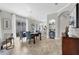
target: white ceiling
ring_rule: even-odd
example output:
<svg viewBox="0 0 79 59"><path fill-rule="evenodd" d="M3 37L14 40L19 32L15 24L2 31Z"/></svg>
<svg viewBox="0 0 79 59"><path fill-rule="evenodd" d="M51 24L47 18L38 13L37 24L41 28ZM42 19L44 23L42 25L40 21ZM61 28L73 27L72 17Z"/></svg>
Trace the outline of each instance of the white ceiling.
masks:
<svg viewBox="0 0 79 59"><path fill-rule="evenodd" d="M15 13L20 15L24 16L28 17L26 16L31 16L35 18L36 19L41 20L45 20L47 15L47 14L54 13L61 9L62 8L68 4L66 3L58 3L57 5L54 3L0 3L0 9L4 10Z"/></svg>

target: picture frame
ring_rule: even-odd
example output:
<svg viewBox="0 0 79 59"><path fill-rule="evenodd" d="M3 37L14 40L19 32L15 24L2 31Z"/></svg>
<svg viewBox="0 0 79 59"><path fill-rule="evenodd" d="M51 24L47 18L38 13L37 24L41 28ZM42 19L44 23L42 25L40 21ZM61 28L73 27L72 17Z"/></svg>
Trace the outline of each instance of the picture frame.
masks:
<svg viewBox="0 0 79 59"><path fill-rule="evenodd" d="M7 30L11 29L11 22L8 18L4 18L3 21L3 26L4 30Z"/></svg>

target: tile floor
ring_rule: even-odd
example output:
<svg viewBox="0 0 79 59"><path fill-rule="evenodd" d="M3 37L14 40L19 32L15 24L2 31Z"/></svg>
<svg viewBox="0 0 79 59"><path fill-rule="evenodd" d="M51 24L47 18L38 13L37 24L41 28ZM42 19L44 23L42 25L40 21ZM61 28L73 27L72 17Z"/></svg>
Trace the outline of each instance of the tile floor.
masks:
<svg viewBox="0 0 79 59"><path fill-rule="evenodd" d="M13 49L5 50L7 49L1 50L0 51L0 55L61 55L62 54L62 50L61 52L62 48L61 45L62 47L61 40L60 39L56 40L58 39L49 39L42 37L42 38L41 42L38 38L36 41L36 44L33 44L31 41L31 44L28 44L28 40L25 40L24 38L23 43L21 39L20 41L19 38L16 38L15 41L15 47Z"/></svg>

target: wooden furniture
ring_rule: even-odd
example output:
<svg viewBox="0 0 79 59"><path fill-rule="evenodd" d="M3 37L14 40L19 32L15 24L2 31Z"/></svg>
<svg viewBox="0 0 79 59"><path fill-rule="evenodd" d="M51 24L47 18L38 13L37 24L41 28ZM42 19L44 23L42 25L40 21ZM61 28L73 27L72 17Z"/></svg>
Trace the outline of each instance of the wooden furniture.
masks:
<svg viewBox="0 0 79 59"><path fill-rule="evenodd" d="M2 46L6 45L6 49L10 49L8 48L12 46L13 49L14 45L14 38L12 37L7 38L4 42L3 40L1 47L1 51L4 47ZM9 45L7 44L10 43Z"/></svg>
<svg viewBox="0 0 79 59"><path fill-rule="evenodd" d="M62 54L65 55L79 55L79 38L67 37L62 37Z"/></svg>
<svg viewBox="0 0 79 59"><path fill-rule="evenodd" d="M24 40L21 38L26 37L28 37L25 39L29 39L29 45L31 41L32 38L33 40L34 45L36 42L34 41L38 39L37 38L38 36L41 41L41 33L39 32L32 33L29 31L27 32L23 32L25 33L21 32L20 35L20 40Z"/></svg>
<svg viewBox="0 0 79 59"><path fill-rule="evenodd" d="M34 41L38 39L37 38L38 35L41 41L41 33L31 33L31 35L33 39L33 43L35 44L36 42Z"/></svg>

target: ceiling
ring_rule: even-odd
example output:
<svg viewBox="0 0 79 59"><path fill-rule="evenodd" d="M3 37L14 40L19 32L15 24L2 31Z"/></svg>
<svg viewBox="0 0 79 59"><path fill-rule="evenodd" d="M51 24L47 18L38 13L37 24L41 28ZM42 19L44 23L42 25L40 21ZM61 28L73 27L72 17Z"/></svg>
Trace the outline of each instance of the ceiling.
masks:
<svg viewBox="0 0 79 59"><path fill-rule="evenodd" d="M20 15L28 17L26 16L30 16L34 18L42 21L46 19L47 17L46 18L47 14L58 12L57 11L59 10L67 5L67 3L0 3L0 9L5 10L9 12L15 13Z"/></svg>

